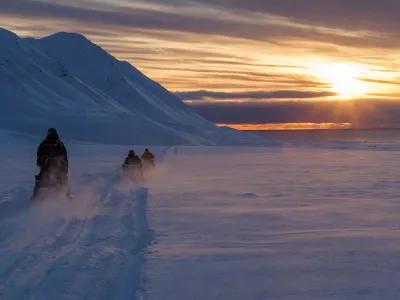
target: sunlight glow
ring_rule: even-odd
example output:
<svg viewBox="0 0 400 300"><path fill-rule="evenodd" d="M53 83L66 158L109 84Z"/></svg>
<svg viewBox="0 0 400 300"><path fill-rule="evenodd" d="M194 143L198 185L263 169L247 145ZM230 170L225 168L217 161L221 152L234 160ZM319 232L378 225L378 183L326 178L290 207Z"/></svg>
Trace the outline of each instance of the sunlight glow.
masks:
<svg viewBox="0 0 400 300"><path fill-rule="evenodd" d="M223 126L245 131L256 131L277 130L315 130L320 129L318 130L335 129L348 129L352 127L352 123L308 123L302 122L304 123L283 123L249 124L217 124L217 126Z"/></svg>
<svg viewBox="0 0 400 300"><path fill-rule="evenodd" d="M347 63L320 63L315 65L312 69L313 71L313 75L318 77L332 85L332 91L339 94L339 98L344 99L350 99L355 97L364 95L368 93L370 89L369 83L359 80L365 75L366 69L360 65L353 64Z"/></svg>

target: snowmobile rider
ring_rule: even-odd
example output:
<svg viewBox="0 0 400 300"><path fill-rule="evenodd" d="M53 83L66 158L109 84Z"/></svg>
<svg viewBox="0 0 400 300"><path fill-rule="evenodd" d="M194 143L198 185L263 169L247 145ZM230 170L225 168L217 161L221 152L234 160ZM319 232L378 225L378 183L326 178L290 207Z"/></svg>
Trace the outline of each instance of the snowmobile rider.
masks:
<svg viewBox="0 0 400 300"><path fill-rule="evenodd" d="M154 167L155 165L155 158L154 154L150 152L148 148L146 148L141 157L141 158L145 164L149 165Z"/></svg>
<svg viewBox="0 0 400 300"><path fill-rule="evenodd" d="M133 176L131 179L135 182L143 182L144 180L142 167L142 163L140 159L136 154L134 150L129 150L128 156L126 158L123 165L122 164L123 172L124 173Z"/></svg>
<svg viewBox="0 0 400 300"><path fill-rule="evenodd" d="M68 179L67 175L68 171L68 157L66 148L62 141L60 140L56 129L54 128L48 129L46 138L42 141L38 148L37 153L37 166L40 167L40 171L38 175L36 175L35 186L32 198L36 196L39 189L41 187L44 176L51 166L51 163L55 161L55 160L59 160L59 164L57 172L57 177L61 185L68 185ZM67 196L70 196L69 187L68 189Z"/></svg>
<svg viewBox="0 0 400 300"><path fill-rule="evenodd" d="M128 155L125 160L123 165L122 166L124 170L125 170L131 167L136 167L141 170L142 168L142 163L140 159L136 154L134 150L129 150Z"/></svg>

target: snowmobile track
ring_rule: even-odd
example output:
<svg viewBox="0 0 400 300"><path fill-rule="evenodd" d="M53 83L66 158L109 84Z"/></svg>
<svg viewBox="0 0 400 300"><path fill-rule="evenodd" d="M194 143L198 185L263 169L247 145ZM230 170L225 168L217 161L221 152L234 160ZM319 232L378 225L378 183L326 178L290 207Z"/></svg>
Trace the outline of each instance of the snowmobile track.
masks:
<svg viewBox="0 0 400 300"><path fill-rule="evenodd" d="M0 299L100 299L139 299L145 259L144 255L151 236L147 219L147 190L143 188L120 190L114 187L111 181L95 189L90 211L80 212L67 211L67 213L58 215L63 210L63 206L54 211L54 203L49 207L45 205L36 206L21 212L16 205L12 214L5 216L0 225ZM76 201L79 201L80 194L76 194ZM11 199L16 202L22 199ZM68 203L61 204L67 207Z"/></svg>

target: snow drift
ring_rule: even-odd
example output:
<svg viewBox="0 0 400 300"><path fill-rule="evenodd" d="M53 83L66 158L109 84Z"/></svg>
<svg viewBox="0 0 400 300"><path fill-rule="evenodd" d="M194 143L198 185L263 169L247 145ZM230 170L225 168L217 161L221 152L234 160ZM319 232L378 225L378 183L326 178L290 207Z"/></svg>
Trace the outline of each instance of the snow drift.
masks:
<svg viewBox="0 0 400 300"><path fill-rule="evenodd" d="M147 77L127 62L120 61L81 35L72 33L59 33L40 39L22 38L0 27L0 128L42 136L48 127L57 127L63 138L94 142L128 144L237 144L260 143L262 139L253 135L218 127L200 116L186 105L177 97L158 84Z"/></svg>

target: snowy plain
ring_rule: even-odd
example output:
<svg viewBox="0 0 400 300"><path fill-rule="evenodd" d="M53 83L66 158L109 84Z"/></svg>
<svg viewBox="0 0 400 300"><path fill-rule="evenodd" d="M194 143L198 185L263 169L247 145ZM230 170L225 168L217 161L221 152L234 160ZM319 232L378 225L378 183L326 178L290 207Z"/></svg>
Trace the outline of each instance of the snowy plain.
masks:
<svg viewBox="0 0 400 300"><path fill-rule="evenodd" d="M176 156L171 150L162 158L163 147L153 148L162 161L143 189L115 189L109 184L128 150L126 146L66 142L71 158L70 182L76 197L72 203L51 202L31 208L26 202L32 188L37 140L26 136L4 135L0 150L0 175L0 299L147 299L151 300L200 299L258 300L273 299L400 299L400 240L399 198L400 190L398 150L397 145L386 145L379 149L370 145L346 144L347 150L330 145L283 144L279 147L179 147ZM140 153L144 147L133 147Z"/></svg>

